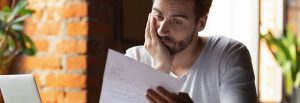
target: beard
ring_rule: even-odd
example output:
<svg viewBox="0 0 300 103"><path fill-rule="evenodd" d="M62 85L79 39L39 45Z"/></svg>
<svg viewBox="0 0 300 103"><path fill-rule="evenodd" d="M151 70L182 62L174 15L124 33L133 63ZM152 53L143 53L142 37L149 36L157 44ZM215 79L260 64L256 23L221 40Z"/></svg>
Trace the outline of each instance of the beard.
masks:
<svg viewBox="0 0 300 103"><path fill-rule="evenodd" d="M185 39L181 41L176 41L176 39L170 36L157 36L159 37L161 41L165 41L171 43L175 44L172 46L166 45L168 44L163 43L167 48L172 55L176 54L182 51L188 47L191 43L193 38L197 33L195 31L191 34L190 35L190 36Z"/></svg>

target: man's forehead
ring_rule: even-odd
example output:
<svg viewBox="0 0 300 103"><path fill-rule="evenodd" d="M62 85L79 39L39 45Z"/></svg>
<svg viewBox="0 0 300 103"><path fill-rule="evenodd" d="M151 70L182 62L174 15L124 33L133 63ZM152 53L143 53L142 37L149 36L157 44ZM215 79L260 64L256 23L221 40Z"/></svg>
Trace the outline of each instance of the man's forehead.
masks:
<svg viewBox="0 0 300 103"><path fill-rule="evenodd" d="M194 2L194 0L164 0L167 1L174 1L177 2L175 1L180 2ZM160 0L152 0L155 1L162 1Z"/></svg>
<svg viewBox="0 0 300 103"><path fill-rule="evenodd" d="M190 12L194 11L192 10L194 7L193 2L190 2L194 0L155 0L154 4L153 5L152 10L162 12L166 9L169 9L167 10L175 13L179 13L181 14L186 12Z"/></svg>
<svg viewBox="0 0 300 103"><path fill-rule="evenodd" d="M184 5L189 5L194 4L194 1L196 0L154 0L154 3L161 3L162 2L167 3L173 5L181 4Z"/></svg>
<svg viewBox="0 0 300 103"><path fill-rule="evenodd" d="M176 8L185 9L192 8L194 7L194 3L193 0L155 0L153 4L153 7L159 8L159 6L167 7L171 8L175 8L176 10Z"/></svg>

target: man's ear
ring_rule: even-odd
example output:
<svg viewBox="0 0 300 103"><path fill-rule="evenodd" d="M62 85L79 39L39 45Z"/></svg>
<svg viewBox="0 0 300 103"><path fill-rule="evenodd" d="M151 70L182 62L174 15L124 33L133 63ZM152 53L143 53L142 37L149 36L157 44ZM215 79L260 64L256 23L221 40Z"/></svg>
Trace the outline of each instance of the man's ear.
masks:
<svg viewBox="0 0 300 103"><path fill-rule="evenodd" d="M201 31L205 28L206 24L208 15L207 14L205 15L200 18L199 19L196 26L197 26L196 29L199 33Z"/></svg>

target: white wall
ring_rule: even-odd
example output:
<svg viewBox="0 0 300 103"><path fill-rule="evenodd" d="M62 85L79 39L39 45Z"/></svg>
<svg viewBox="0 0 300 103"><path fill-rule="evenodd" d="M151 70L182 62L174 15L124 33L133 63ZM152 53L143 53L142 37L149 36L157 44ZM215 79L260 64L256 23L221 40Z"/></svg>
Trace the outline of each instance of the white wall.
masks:
<svg viewBox="0 0 300 103"><path fill-rule="evenodd" d="M240 41L246 45L250 52L252 59L253 66L256 78L256 83L257 85L258 58L258 53L259 25L259 0L213 0L213 3L208 17L208 21L205 29L201 32L199 32L199 35L203 35L207 36L212 35L221 35L235 39L239 41Z"/></svg>

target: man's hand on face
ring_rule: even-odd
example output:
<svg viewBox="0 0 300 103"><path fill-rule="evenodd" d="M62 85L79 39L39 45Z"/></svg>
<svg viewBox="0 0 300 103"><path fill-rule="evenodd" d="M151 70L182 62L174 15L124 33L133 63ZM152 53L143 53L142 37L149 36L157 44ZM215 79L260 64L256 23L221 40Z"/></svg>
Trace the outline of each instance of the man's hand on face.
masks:
<svg viewBox="0 0 300 103"><path fill-rule="evenodd" d="M146 98L147 98L150 103L193 103L192 99L191 99L187 93L179 93L178 95L174 93L168 91L162 87L158 86L156 90L157 90L157 91L150 89L147 90Z"/></svg>
<svg viewBox="0 0 300 103"><path fill-rule="evenodd" d="M167 48L162 43L159 39L156 29L156 21L154 17L153 17L151 13L150 13L148 17L148 20L146 25L145 34L145 41L144 45L146 49L154 59L156 62L155 68L166 73L169 73L171 69L170 69L172 65L173 58Z"/></svg>

